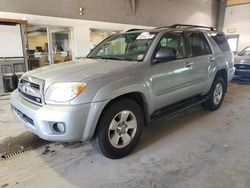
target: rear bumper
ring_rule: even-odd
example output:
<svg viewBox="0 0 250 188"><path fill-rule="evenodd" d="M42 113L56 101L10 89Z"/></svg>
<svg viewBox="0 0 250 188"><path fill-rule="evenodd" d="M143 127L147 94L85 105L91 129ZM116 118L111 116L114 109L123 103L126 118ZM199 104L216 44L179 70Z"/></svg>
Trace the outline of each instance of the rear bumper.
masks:
<svg viewBox="0 0 250 188"><path fill-rule="evenodd" d="M18 120L21 121L24 126L29 130L43 139L53 141L61 141L66 142L70 141L83 140L84 131L89 112L91 104L73 105L64 106L54 105L46 105L42 106L36 105L26 100L18 94L17 90L11 94L11 101L12 110ZM53 129L53 123L58 122L64 123L65 127L65 131L61 133L57 132Z"/></svg>

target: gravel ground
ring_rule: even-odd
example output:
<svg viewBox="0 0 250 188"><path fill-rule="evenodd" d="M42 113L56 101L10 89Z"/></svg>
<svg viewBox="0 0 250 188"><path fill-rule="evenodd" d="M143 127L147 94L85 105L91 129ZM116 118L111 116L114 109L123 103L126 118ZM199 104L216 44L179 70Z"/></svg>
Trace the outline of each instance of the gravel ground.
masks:
<svg viewBox="0 0 250 188"><path fill-rule="evenodd" d="M119 160L110 160L97 153L91 146L89 142L61 143L52 143L42 148L19 155L9 159L0 161L0 187L25 187L47 188L51 187L116 188L197 188L201 187L204 188L250 188L250 135L250 85L242 83L230 83L223 106L217 112L209 112L205 111L199 106L192 108L170 118L163 118L162 120L152 123L152 126L145 128L142 140L134 152L129 156ZM20 145L29 138L31 143L37 138L28 133L19 123L14 120L10 111L8 97L0 97L0 152L4 152L4 147L9 148L16 147L16 143ZM8 147L8 143L13 143Z"/></svg>

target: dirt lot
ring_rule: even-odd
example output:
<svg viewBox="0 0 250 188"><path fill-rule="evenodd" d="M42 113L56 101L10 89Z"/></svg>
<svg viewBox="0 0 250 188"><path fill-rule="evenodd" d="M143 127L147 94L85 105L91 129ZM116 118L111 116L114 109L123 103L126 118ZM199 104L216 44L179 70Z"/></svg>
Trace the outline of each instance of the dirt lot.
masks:
<svg viewBox="0 0 250 188"><path fill-rule="evenodd" d="M89 142L65 143L46 143L38 138L27 132L19 123L15 121L10 111L9 102L8 97L0 97L0 157L9 152L25 150L34 144L39 145L47 144L37 149L26 152L4 160L0 160L0 187L26 187L47 188L51 187L116 188L165 188L169 187L184 188L193 188L197 187L208 188L250 188L250 85L242 83L230 83L228 91L223 105L217 112L206 112L199 106L187 110L171 118L165 118L159 121L152 123L152 126L145 128L143 137L137 149L130 155L124 159L116 160L110 160L97 153L91 146Z"/></svg>

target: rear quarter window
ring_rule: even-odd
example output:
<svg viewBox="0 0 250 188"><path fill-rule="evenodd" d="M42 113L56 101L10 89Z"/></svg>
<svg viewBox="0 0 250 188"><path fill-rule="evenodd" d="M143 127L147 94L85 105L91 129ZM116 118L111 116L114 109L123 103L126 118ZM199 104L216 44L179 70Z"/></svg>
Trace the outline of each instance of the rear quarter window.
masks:
<svg viewBox="0 0 250 188"><path fill-rule="evenodd" d="M223 52L227 52L230 51L230 47L229 47L226 37L222 34L218 33L216 34L212 34L211 36L218 46Z"/></svg>

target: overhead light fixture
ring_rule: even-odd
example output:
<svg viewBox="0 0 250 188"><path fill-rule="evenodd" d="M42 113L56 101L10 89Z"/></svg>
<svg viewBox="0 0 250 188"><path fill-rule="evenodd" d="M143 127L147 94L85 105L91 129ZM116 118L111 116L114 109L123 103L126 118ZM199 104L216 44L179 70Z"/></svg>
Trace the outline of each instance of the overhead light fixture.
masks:
<svg viewBox="0 0 250 188"><path fill-rule="evenodd" d="M81 17L84 13L84 9L85 8L81 7L79 9L79 14Z"/></svg>

